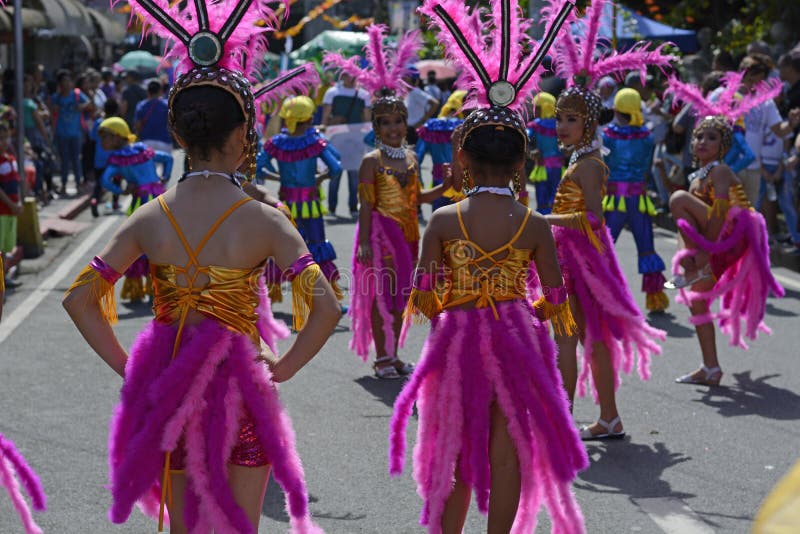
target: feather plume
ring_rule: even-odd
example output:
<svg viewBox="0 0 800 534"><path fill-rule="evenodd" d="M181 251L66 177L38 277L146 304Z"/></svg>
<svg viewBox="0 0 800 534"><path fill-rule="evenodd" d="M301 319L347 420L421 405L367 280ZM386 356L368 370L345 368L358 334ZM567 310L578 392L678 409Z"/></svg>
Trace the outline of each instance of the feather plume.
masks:
<svg viewBox="0 0 800 534"><path fill-rule="evenodd" d="M318 85L320 81L319 75L311 62L290 70L283 73L273 80L263 82L254 88L253 93L256 99L267 103L271 105L277 105L286 97L297 94L308 94L314 86Z"/></svg>
<svg viewBox="0 0 800 534"><path fill-rule="evenodd" d="M755 85L747 95L741 95L743 73L737 72L730 72L723 75L721 89L713 99L703 94L700 88L692 84L679 81L674 77L668 78L665 94L672 94L675 99L689 105L694 109L697 123L707 116L723 116L733 124L746 115L749 111L780 95L782 90L782 85L779 79L770 79L762 81Z"/></svg>
<svg viewBox="0 0 800 534"><path fill-rule="evenodd" d="M508 107L517 110L522 108L527 97L537 88L541 73L541 61L549 45L546 38L531 59L526 59L526 46L529 42L523 31L532 24L523 17L518 0L491 0L489 16L483 18L481 12L459 0L425 0L418 11L429 19L429 26L439 29L438 39L445 47L447 58L463 69L458 85L469 93L464 107L491 107L487 92L493 83L502 80L509 82L516 90L516 98ZM549 22L548 30L558 30L564 16L559 8L550 12L555 14ZM572 6L571 2L565 1L559 7Z"/></svg>
<svg viewBox="0 0 800 534"><path fill-rule="evenodd" d="M151 33L166 40L164 62L176 59L179 63L178 68L179 72L186 72L195 66L189 57L188 46L190 37L205 28L215 33L229 32L218 67L243 72L257 68L267 47L266 32L275 31L279 25L277 10L270 5L281 2L288 17L289 0L252 0L246 8L247 0L224 0L213 2L189 2L184 10L180 10L180 3L166 0L133 0L129 3L131 7L131 21L138 16L143 22L143 38ZM199 16L198 5L205 5L205 16Z"/></svg>
<svg viewBox="0 0 800 534"><path fill-rule="evenodd" d="M576 76L588 76L587 84L590 89L604 76L612 75L618 78L630 71L639 71L643 81L649 66L656 66L663 70L670 66L671 62L677 60L676 56L665 53L664 48L671 43L665 43L651 50L649 42L641 41L626 51L614 51L599 36L603 12L610 0L593 0L586 10L584 17L574 22L571 31L562 32L553 48L553 60L556 72L567 81L568 85L574 85ZM550 0L547 10L551 13L566 0Z"/></svg>
<svg viewBox="0 0 800 534"><path fill-rule="evenodd" d="M339 52L327 52L322 60L325 67L339 70L352 76L367 90L373 95L389 92L401 98L410 90L410 86L401 79L410 73L409 68L422 44L420 31L411 31L406 33L398 39L396 49L392 50L383 44L388 30L387 26L373 24L367 28L368 42L364 49L364 55L346 58ZM369 64L365 67L361 66L364 61Z"/></svg>

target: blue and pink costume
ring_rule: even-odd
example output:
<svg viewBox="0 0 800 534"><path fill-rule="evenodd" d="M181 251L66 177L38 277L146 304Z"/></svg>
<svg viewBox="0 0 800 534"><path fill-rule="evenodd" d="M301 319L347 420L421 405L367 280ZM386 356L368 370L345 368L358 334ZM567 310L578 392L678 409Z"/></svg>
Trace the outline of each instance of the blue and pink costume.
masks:
<svg viewBox="0 0 800 534"><path fill-rule="evenodd" d="M322 160L332 178L340 176L342 172L339 153L328 143L326 138L315 128L311 128L299 136L290 136L287 129L267 140L257 159L257 169L266 169L275 173L271 160L275 159L278 163L278 173L280 177L280 184L279 198L288 206L299 230L315 260L320 266L325 277L339 294L338 283L339 273L334 261L337 255L330 242L326 239L319 187L316 182L318 158ZM268 268L267 282L273 285L277 280L279 274Z"/></svg>
<svg viewBox="0 0 800 534"><path fill-rule="evenodd" d="M545 180L534 180L536 196L536 210L543 215L551 213L553 203L563 170L563 157L558 145L555 127L556 118L536 118L528 124L528 134L532 144L536 146L541 153L542 165L545 170Z"/></svg>
<svg viewBox="0 0 800 534"><path fill-rule="evenodd" d="M452 162L453 157L451 140L453 132L464 120L456 118L431 118L423 126L417 129L418 139L416 146L417 161L421 163L426 153L430 154L433 163L432 174L433 187L439 185L443 182L444 174L444 165ZM432 202L433 210L452 203L448 198L443 197Z"/></svg>
<svg viewBox="0 0 800 534"><path fill-rule="evenodd" d="M155 151L142 143L137 142L110 153L107 166L100 180L103 188L118 196L125 191L114 179L119 178L125 181L133 196L128 212L130 216L138 207L162 194L165 190L163 183L171 176L173 161L172 155L161 151ZM125 271L126 278L121 294L121 298L135 301L144 299L144 290L143 279L149 278L149 264L144 254ZM163 180L157 173L156 163L163 164Z"/></svg>
<svg viewBox="0 0 800 534"><path fill-rule="evenodd" d="M615 242L626 225L630 228L636 243L638 254L638 272L643 275L642 291L646 293L646 308L651 311L663 311L668 305L668 300L663 290L665 265L663 259L655 251L651 217L656 213L654 205L647 195L646 186L646 177L652 163L654 144L652 135L646 127L612 125L603 130L603 145L611 151L605 158L610 174L607 187L607 193L603 201L606 223Z"/></svg>

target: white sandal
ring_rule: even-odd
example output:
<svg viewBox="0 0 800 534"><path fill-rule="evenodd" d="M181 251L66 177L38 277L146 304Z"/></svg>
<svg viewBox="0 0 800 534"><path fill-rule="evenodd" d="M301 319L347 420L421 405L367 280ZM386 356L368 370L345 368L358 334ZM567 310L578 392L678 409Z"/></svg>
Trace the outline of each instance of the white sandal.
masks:
<svg viewBox="0 0 800 534"><path fill-rule="evenodd" d="M414 364L410 363L404 362L402 367L398 369L395 364L400 361L398 357L391 358L392 366L398 371L400 375L405 376L412 374L415 368Z"/></svg>
<svg viewBox="0 0 800 534"><path fill-rule="evenodd" d="M686 384L701 385L716 386L720 383L723 373L718 365L709 369L708 367L704 365L699 369L703 372L704 376L699 378L693 376L694 372L675 379L676 383Z"/></svg>
<svg viewBox="0 0 800 534"><path fill-rule="evenodd" d="M683 274L679 274L664 283L664 289L679 289L693 285L711 277L712 275L710 268L706 267L699 271L690 279L686 278Z"/></svg>
<svg viewBox="0 0 800 534"><path fill-rule="evenodd" d="M376 358L374 365L373 365L375 376L380 379L393 380L401 378L401 375L392 363L398 359L395 357L387 357ZM387 363L387 365L379 366L382 363Z"/></svg>
<svg viewBox="0 0 800 534"><path fill-rule="evenodd" d="M626 434L624 429L620 432L614 432L613 429L619 424L621 424L621 420L619 416L617 416L609 422L598 418L597 423L607 431L599 434L592 434L589 426L585 426L580 429L580 437L582 441L595 440L612 440L624 438Z"/></svg>

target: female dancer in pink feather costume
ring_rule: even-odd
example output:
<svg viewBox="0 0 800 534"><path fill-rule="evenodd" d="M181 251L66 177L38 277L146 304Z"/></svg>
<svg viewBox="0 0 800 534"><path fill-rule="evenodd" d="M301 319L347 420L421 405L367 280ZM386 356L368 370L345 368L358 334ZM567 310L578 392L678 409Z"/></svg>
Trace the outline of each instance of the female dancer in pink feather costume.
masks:
<svg viewBox="0 0 800 534"><path fill-rule="evenodd" d="M546 216L552 225L560 262L570 296L570 303L579 328L578 335L556 335L559 348L559 366L571 403L577 386L579 396L584 396L590 376L594 395L600 406L600 417L596 423L581 430L582 439L619 439L625 435L615 400L615 392L620 383L620 372L631 373L638 356L638 373L643 380L648 380L650 354L660 354L661 348L654 340L664 340L665 333L649 326L634 300L617 260L610 234L603 221L602 203L608 171L599 154L599 146L595 139L601 104L600 98L594 91L574 86L561 93L556 105L556 130L561 144L573 148L568 168L558 188L552 214ZM583 346L583 366L578 373L577 348L579 341Z"/></svg>
<svg viewBox="0 0 800 534"><path fill-rule="evenodd" d="M5 438L0 432L0 486L4 487L8 493L13 505L19 516L25 530L26 534L42 534L42 530L34 521L30 509L23 496L17 477L18 477L32 501L33 510L42 511L46 510L46 497L38 477L9 439Z"/></svg>
<svg viewBox="0 0 800 534"><path fill-rule="evenodd" d="M436 211L428 224L407 315L425 315L432 322L418 368L397 399L390 429L390 474L400 475L405 461L405 429L416 401L419 417L413 474L424 503L420 521L430 532L461 533L473 490L480 511L488 514L488 532L532 533L541 503L551 515L553 533L583 533L583 517L571 491L571 482L589 461L571 419L557 368L555 348L544 321L550 319L558 332L574 328L547 220L516 200L525 158L527 138L525 122L518 112L527 95L525 72L536 74L540 58L518 65L506 61L519 56L517 2L500 0L493 8L496 16L489 30L495 49L485 50L482 42L471 43L474 62L457 52L468 37L458 29L469 13L463 2L426 1L422 9L441 30L439 37L451 55L472 76L473 111L456 131L455 181L464 180L469 198ZM526 298L526 282L532 261L536 263L545 295L531 307ZM503 62L509 70L497 69L501 41L508 50ZM504 84L515 88L516 96L489 89Z"/></svg>
<svg viewBox="0 0 800 534"><path fill-rule="evenodd" d="M406 137L408 112L402 98L409 88L402 80L408 73L408 67L420 46L419 31L409 32L400 39L396 51L390 52L384 48L383 41L387 28L378 24L368 27L369 42L365 47L365 56L371 66L368 70L359 68L357 56L346 60L336 53L327 53L325 63L353 76L376 97L371 108L377 149L364 156L359 171L359 194L360 206L353 260L353 277L350 289L351 300L349 312L353 335L349 347L366 362L372 346L377 354L374 366L375 375L382 379L397 379L412 372L414 366L400 360L397 355L398 347L403 347L402 312L411 289L413 268L418 256L419 230L417 212L419 204L439 199L450 184L440 185L425 191L421 190L419 165L414 150L406 146Z"/></svg>
<svg viewBox="0 0 800 534"><path fill-rule="evenodd" d="M721 160L730 148L733 130L728 119L721 116L711 116L703 119L694 129L692 150L701 168L691 175L689 192L677 191L670 199L670 208L681 232L683 246L673 259L674 279L667 283L668 288L681 288L679 301L689 306L702 354L702 366L697 370L675 380L680 383L718 385L723 374L718 359L715 338L714 321L718 321L720 330L730 337L730 345L748 348L742 337L755 339L759 331L770 332L763 321L768 293L783 297L784 291L771 274L766 226L762 216L752 209L739 179ZM711 313L710 308L715 299L720 301L719 313Z"/></svg>
<svg viewBox="0 0 800 534"><path fill-rule="evenodd" d="M63 304L88 344L124 379L120 401L112 419L110 436L111 522L123 523L136 505L159 519L159 532L168 518L171 532L256 533L270 470L287 495L287 508L293 532L319 532L310 517L303 472L296 452L292 428L278 398L275 383L289 379L319 351L341 315L332 290L289 220L279 210L255 201L241 190L241 179L254 177L256 144L254 97L247 77L237 70L237 57L263 57L263 50L251 49L263 39L261 20L272 21L275 15L265 2L198 2L183 11L159 1L139 0L131 3L134 14L144 16L158 34L170 40L172 53L183 57L182 73L170 94L170 128L190 159L190 169L176 186L135 212L74 282ZM123 270L142 254L148 254L154 289L154 319L137 338L129 354L121 347L110 325L115 320L114 285ZM294 290L296 341L281 359L260 345L259 319L264 267L269 256L288 275ZM268 228L266 232L252 233L252 227Z"/></svg>

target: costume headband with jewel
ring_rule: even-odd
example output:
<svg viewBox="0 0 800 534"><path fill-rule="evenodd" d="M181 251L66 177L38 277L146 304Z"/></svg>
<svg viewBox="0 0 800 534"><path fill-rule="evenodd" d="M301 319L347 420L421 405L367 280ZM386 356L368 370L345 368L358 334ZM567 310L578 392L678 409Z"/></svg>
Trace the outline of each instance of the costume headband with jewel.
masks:
<svg viewBox="0 0 800 534"><path fill-rule="evenodd" d="M398 113L407 118L407 110L402 99L411 88L403 79L412 73L410 66L417 60L417 53L422 45L420 31L407 32L398 39L396 48L392 49L383 44L389 29L384 25L372 24L367 29L368 41L364 48L364 57L354 56L347 59L337 52L326 52L322 64L328 68L336 69L351 76L375 98L372 105L372 117L373 127L377 128L377 122L380 117Z"/></svg>
<svg viewBox="0 0 800 534"><path fill-rule="evenodd" d="M425 0L419 11L430 19L429 25L439 30L438 39L444 46L448 58L462 69L459 85L468 91L465 107L479 107L465 119L462 135L462 144L472 130L481 126L511 127L527 141L525 122L519 112L524 106L526 99L536 90L541 73L541 65L549 48L574 6L569 1L545 24L545 36L530 59L524 60L528 55L526 47L532 44L523 31L530 25L516 0L491 0L488 18L481 17L482 13L469 8L463 0Z"/></svg>
<svg viewBox="0 0 800 534"><path fill-rule="evenodd" d="M249 178L254 177L257 140L255 128L255 106L249 78L249 71L255 71L266 50L266 32L275 30L278 25L276 11L269 5L277 2L262 0L192 0L193 10L188 5L181 11L181 3L168 0L130 0L131 17L138 16L143 20L144 34L153 33L167 41L164 61L178 60L177 70L182 73L176 81L169 95L169 124L174 127L173 106L176 98L186 89L202 86L217 87L231 94L240 105L247 122L247 159L242 169ZM281 0L287 14L290 1Z"/></svg>
<svg viewBox="0 0 800 534"><path fill-rule="evenodd" d="M782 85L779 79L771 78L762 81L755 85L748 94L742 95L740 91L744 72L731 72L726 73L722 78L722 90L715 94L713 101L698 87L692 84L683 82L672 76L668 79L665 95L672 94L676 100L692 106L697 122L708 116L723 116L732 124L739 122L750 110L762 104L779 96L782 91Z"/></svg>
<svg viewBox="0 0 800 534"><path fill-rule="evenodd" d="M715 116L706 116L699 121L695 127L692 133L693 138L702 130L711 128L717 131L720 135L720 152L717 159L721 159L727 154L731 147L733 142L733 131L730 123L727 117L719 115Z"/></svg>

